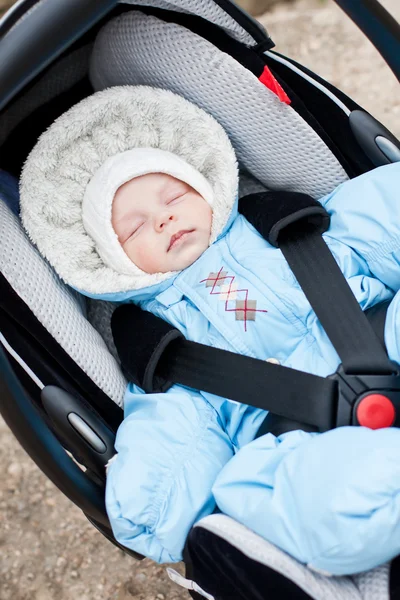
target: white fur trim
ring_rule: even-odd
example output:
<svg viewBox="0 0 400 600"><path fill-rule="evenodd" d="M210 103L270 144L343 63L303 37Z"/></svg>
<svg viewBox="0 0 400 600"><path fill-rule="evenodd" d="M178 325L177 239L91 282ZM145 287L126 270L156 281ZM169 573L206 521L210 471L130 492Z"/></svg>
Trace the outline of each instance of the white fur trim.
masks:
<svg viewBox="0 0 400 600"><path fill-rule="evenodd" d="M82 201L87 186L94 174L109 157L134 148L157 148L178 155L201 173L210 184L214 196L211 241L215 240L227 222L237 193L238 175L236 158L231 144L225 132L215 119L198 107L170 91L143 86L118 86L93 94L76 105L57 119L41 137L29 156L22 171L20 187L22 222L30 238L67 284L92 294L106 294L145 288L169 278L173 273L141 274L121 274L106 266L95 248L95 243L85 230L82 220Z"/></svg>
<svg viewBox="0 0 400 600"><path fill-rule="evenodd" d="M82 208L82 218L85 229L95 242L97 250L105 265L120 273L137 276L142 276L143 272L130 260L124 251L112 226L112 205L115 194L120 186L136 177L151 173L165 173L185 182L193 188L212 206L213 202L213 190L203 175L181 158L169 152L153 148L135 148L110 157L105 162L94 174L86 189L83 199Z"/></svg>

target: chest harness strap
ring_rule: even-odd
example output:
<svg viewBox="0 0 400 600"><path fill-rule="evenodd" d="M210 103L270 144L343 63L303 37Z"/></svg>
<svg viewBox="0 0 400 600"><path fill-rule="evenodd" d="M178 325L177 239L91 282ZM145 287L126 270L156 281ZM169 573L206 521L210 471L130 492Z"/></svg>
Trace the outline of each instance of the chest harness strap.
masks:
<svg viewBox="0 0 400 600"><path fill-rule="evenodd" d="M322 236L329 227L330 217L323 207L308 195L290 192L267 192L248 196L241 200L239 210L260 233L273 245L280 248L306 296L342 361L336 373L325 378L188 341L173 327L161 319L131 304L118 307L112 317L113 335L123 369L128 378L149 393L166 391L174 382L270 411L266 420L267 430L271 430L277 418L284 417L287 421L284 430L298 428L323 431L344 425L363 425L374 428L400 425L400 367L388 358L384 346L361 309ZM282 429L282 419L278 428Z"/></svg>

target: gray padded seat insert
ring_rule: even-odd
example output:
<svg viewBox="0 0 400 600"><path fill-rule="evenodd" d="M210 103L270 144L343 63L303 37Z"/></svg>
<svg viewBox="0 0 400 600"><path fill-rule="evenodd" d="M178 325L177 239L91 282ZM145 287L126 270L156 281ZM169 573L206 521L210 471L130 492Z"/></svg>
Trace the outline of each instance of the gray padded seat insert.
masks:
<svg viewBox="0 0 400 600"><path fill-rule="evenodd" d="M313 129L288 105L282 102L249 71L232 58L196 34L175 23L167 23L153 16L144 14L139 11L131 11L109 21L99 33L94 45L89 74L95 90L117 85L146 85L169 89L187 98L214 116L226 130L235 148L239 161L258 179L269 188L291 190L307 193L317 198L322 197L348 178L340 163Z"/></svg>
<svg viewBox="0 0 400 600"><path fill-rule="evenodd" d="M1 271L14 290L30 309L39 321L82 370L91 378L94 383L116 403L121 407L127 382L123 376L116 360L110 353L103 339L86 318L85 303L80 295L66 286L62 282L28 239L22 228L19 220L6 205L0 191L0 237L1 241L0 258Z"/></svg>

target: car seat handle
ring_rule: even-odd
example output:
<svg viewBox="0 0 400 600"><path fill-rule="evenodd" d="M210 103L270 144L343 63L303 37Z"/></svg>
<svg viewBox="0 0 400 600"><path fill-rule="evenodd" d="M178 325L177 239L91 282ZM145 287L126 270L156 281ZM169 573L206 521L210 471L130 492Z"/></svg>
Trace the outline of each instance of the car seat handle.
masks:
<svg viewBox="0 0 400 600"><path fill-rule="evenodd" d="M368 157L376 167L400 161L400 142L392 133L377 120L368 113L362 110L353 110L349 116L349 121L351 129L358 143Z"/></svg>
<svg viewBox="0 0 400 600"><path fill-rule="evenodd" d="M79 399L63 389L54 385L46 385L41 392L41 399L45 410L52 422L54 430L61 440L65 440L65 445L71 452L76 459L96 474L103 480L105 479L105 467L115 453L114 446L115 434L105 423L94 409Z"/></svg>

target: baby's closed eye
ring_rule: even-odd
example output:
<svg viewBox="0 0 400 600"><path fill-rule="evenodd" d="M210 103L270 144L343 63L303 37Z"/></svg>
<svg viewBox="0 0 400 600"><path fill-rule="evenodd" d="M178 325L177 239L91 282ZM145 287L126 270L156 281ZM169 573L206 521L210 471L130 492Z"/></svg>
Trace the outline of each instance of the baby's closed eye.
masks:
<svg viewBox="0 0 400 600"><path fill-rule="evenodd" d="M131 239L137 235L141 230L145 224L145 221L140 221L142 222L135 223L131 229L130 233L128 233L126 240L127 241Z"/></svg>
<svg viewBox="0 0 400 600"><path fill-rule="evenodd" d="M183 197L187 195L188 192L186 191L184 192L182 192L177 195L176 195L171 199L170 199L165 203L168 205L174 204L183 199Z"/></svg>

